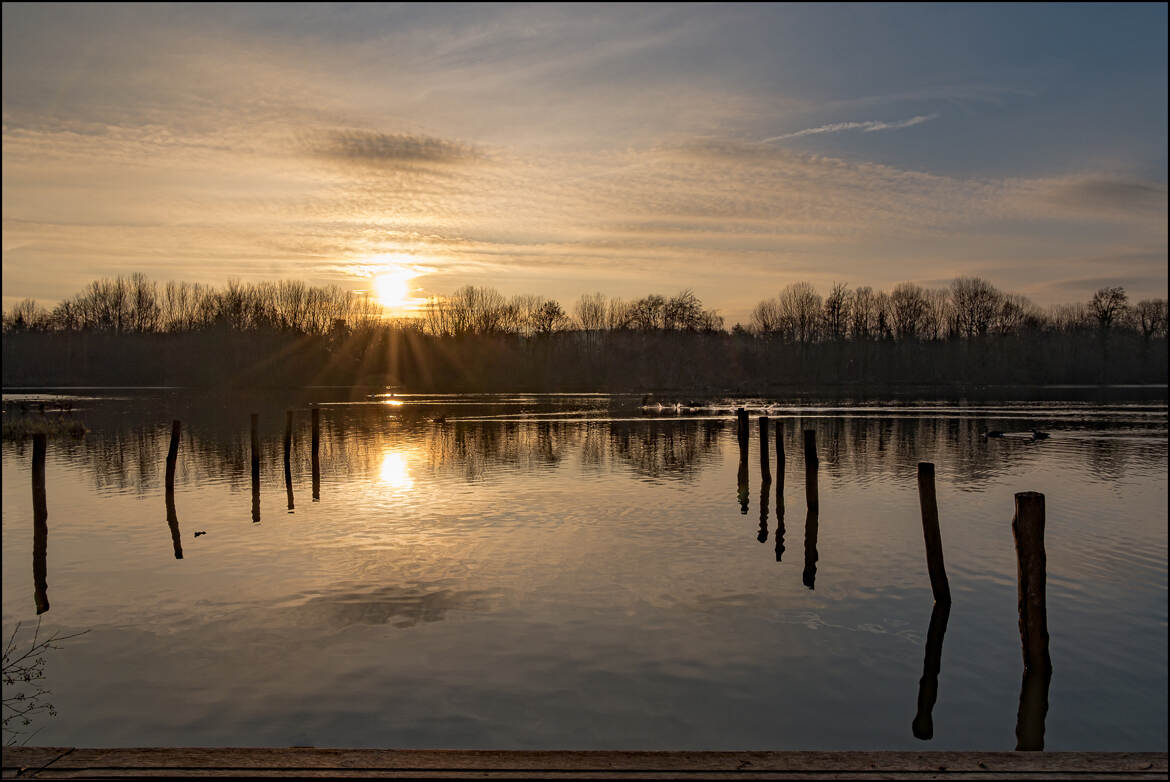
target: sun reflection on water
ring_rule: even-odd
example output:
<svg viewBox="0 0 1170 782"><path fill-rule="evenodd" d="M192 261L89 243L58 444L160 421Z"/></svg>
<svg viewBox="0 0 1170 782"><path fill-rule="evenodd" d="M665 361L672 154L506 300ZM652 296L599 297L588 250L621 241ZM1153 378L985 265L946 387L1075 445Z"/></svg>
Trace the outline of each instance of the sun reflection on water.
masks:
<svg viewBox="0 0 1170 782"><path fill-rule="evenodd" d="M410 474L407 460L404 454L400 452L388 452L383 455L379 472L379 478L381 482L391 488L404 491L413 488L414 481Z"/></svg>

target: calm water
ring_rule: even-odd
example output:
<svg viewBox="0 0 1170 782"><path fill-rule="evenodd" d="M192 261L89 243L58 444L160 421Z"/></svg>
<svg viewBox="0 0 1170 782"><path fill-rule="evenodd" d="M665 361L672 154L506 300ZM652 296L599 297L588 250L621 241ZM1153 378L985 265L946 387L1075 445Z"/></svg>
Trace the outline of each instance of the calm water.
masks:
<svg viewBox="0 0 1170 782"><path fill-rule="evenodd" d="M453 396L358 398L322 391L288 399L201 397L174 391L74 393L71 408L92 430L82 439L49 440L43 633L89 631L46 654L46 678L58 716L39 720L33 744L97 746L173 745L679 749L1014 749L1022 673L1011 518L1014 492L1034 489L1047 495L1048 610L1053 663L1043 743L1052 750L1165 750L1167 746L1167 408L1165 402L778 403L768 413L783 424L787 466L762 482L755 414L746 466L741 468L733 412L645 417L636 398L601 396ZM37 616L30 444L3 443L3 629L35 625ZM938 660L926 660L932 610L915 479L917 461L936 462L942 534L953 599ZM815 428L820 452L819 517L807 517L800 432ZM924 665L939 668L931 741L913 735ZM171 418L183 420L173 511L169 524L163 482ZM250 412L259 412L262 456L258 503L254 504L248 453ZM322 402L319 491L313 497L309 401ZM284 410L296 407L288 485L283 461ZM1035 426L1052 434L1038 443L1023 435ZM1003 440L980 438L987 428L1010 432ZM25 397L6 393L6 416Z"/></svg>

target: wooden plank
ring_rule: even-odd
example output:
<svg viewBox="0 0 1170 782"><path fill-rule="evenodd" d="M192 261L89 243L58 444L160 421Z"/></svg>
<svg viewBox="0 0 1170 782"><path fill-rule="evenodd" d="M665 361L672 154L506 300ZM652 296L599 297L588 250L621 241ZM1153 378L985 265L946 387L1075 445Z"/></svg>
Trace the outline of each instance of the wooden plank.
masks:
<svg viewBox="0 0 1170 782"><path fill-rule="evenodd" d="M822 779L889 779L911 777L915 779L1065 779L1167 779L1167 753L861 752L677 752L382 750L297 748L198 748L86 749L17 747L4 751L4 778L72 778L168 776L241 776L482 778L491 777L624 778L654 779L687 776L746 776L763 779L817 778Z"/></svg>

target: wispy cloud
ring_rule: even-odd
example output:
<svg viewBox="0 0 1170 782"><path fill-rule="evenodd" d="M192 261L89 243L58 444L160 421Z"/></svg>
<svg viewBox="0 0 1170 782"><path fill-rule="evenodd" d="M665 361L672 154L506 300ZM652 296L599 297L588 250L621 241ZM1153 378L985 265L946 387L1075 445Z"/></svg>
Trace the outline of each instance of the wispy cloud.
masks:
<svg viewBox="0 0 1170 782"><path fill-rule="evenodd" d="M939 114L918 115L908 119L893 122L875 121L857 121L833 123L763 139L759 143L767 143L805 136L839 132L853 130L859 130L866 133L871 132L902 129L915 126L937 118Z"/></svg>
<svg viewBox="0 0 1170 782"><path fill-rule="evenodd" d="M480 157L480 152L472 146L429 136L404 134L387 134L357 129L345 129L317 133L303 141L309 151L322 157L366 163L435 162L455 162Z"/></svg>

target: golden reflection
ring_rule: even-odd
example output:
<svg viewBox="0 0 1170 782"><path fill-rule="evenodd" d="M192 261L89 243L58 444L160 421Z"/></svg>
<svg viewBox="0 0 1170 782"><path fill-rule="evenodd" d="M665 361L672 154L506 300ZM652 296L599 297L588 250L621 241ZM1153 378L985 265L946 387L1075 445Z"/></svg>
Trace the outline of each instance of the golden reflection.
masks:
<svg viewBox="0 0 1170 782"><path fill-rule="evenodd" d="M413 487L414 481L410 474L407 460L404 454L400 452L387 452L383 456L379 472L381 482L392 488L400 490L408 490Z"/></svg>
<svg viewBox="0 0 1170 782"><path fill-rule="evenodd" d="M387 399L382 401L383 404L393 406L401 406L404 404L403 401L395 399Z"/></svg>

